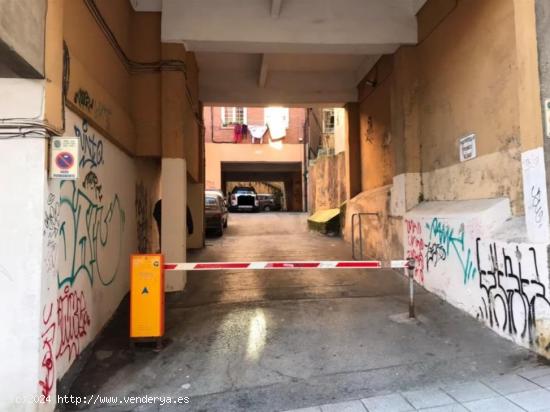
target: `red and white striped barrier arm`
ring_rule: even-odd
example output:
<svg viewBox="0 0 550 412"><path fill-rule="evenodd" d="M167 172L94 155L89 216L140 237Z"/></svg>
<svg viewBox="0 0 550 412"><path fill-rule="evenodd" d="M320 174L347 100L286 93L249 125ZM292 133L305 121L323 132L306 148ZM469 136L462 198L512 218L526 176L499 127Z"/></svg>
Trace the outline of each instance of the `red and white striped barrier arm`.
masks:
<svg viewBox="0 0 550 412"><path fill-rule="evenodd" d="M260 270L293 269L369 269L398 268L402 269L407 267L407 260L394 260L385 262L383 261L284 261L262 262L226 262L168 263L164 264L164 270L175 271L228 270L240 270L247 269Z"/></svg>

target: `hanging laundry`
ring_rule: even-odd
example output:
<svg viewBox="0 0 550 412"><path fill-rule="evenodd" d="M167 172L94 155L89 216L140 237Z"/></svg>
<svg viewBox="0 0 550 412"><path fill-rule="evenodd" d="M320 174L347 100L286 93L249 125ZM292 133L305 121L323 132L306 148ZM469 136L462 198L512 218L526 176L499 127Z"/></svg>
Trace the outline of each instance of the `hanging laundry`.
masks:
<svg viewBox="0 0 550 412"><path fill-rule="evenodd" d="M234 127L234 135L233 142L236 143L240 143L242 139L242 126L239 124L235 124Z"/></svg>
<svg viewBox="0 0 550 412"><path fill-rule="evenodd" d="M265 134L267 130L267 126L263 125L250 125L249 124L248 129L250 131L252 143L256 143L254 142L259 139L260 143L263 143L263 137Z"/></svg>
<svg viewBox="0 0 550 412"><path fill-rule="evenodd" d="M266 109L266 122L269 128L270 134L272 140L278 140L284 138L286 135L286 130L289 124L289 109L280 107L270 107Z"/></svg>

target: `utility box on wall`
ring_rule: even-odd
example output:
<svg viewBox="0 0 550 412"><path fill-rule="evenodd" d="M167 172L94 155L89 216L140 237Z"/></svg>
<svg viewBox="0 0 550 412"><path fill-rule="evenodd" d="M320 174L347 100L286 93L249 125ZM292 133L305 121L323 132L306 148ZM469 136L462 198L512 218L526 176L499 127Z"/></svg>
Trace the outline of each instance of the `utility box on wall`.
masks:
<svg viewBox="0 0 550 412"><path fill-rule="evenodd" d="M142 340L152 340L157 339L157 343L160 343L160 339L164 334L164 283L163 256L159 254L142 254L138 255L132 255L131 259L130 300L130 336L131 342Z"/></svg>

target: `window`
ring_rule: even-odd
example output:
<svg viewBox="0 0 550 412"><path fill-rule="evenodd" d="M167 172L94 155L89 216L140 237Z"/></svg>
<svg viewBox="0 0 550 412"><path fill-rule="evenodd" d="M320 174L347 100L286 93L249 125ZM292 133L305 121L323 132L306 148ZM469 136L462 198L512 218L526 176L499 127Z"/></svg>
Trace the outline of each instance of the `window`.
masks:
<svg viewBox="0 0 550 412"><path fill-rule="evenodd" d="M334 109L323 109L323 133L334 133L335 127L335 118Z"/></svg>
<svg viewBox="0 0 550 412"><path fill-rule="evenodd" d="M246 113L246 108L240 107L221 107L221 113L222 127L230 127L236 124L247 124Z"/></svg>

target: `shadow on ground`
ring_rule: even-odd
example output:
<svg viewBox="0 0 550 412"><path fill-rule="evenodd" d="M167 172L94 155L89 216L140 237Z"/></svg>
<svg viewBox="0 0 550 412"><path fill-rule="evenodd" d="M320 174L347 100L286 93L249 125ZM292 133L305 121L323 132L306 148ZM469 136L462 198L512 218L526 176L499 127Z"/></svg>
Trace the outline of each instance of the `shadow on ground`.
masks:
<svg viewBox="0 0 550 412"><path fill-rule="evenodd" d="M141 406L135 410L243 411L276 411L366 397L371 395L430 385L464 381L518 371L541 363L534 354L501 338L469 316L419 288L417 295L418 321L409 322L401 315L407 311L407 284L402 275L394 271L329 270L250 271L189 273L185 292L170 294L167 299L166 320L167 346L157 354L149 348L128 349L128 302L124 301L116 316L98 340L85 366L70 389L72 395L132 396L155 395L191 397L187 405ZM231 215L228 232L219 239L209 239L205 249L191 253L190 261L350 259L350 247L339 239L307 232L304 214L273 214ZM111 410L133 410L128 406L119 406Z"/></svg>

